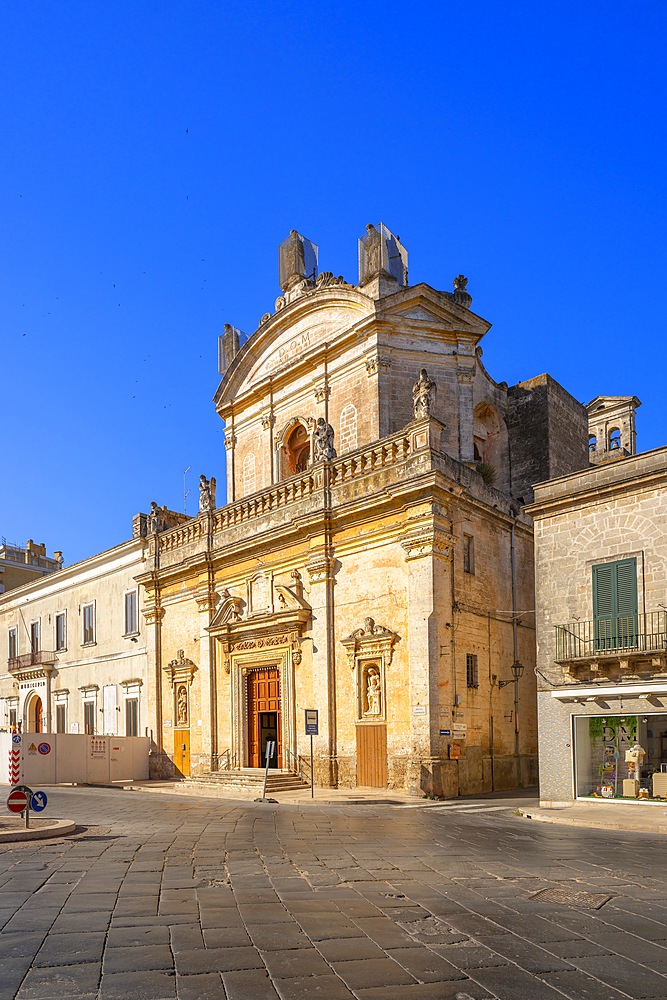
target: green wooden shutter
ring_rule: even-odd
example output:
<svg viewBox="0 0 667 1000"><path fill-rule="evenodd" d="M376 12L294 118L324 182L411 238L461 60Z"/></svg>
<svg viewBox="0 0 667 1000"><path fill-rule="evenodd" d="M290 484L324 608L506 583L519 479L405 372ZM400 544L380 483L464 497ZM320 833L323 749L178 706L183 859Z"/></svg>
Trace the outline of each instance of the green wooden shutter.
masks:
<svg viewBox="0 0 667 1000"><path fill-rule="evenodd" d="M637 645L637 582L636 559L632 558L611 563L593 566L593 602L595 625L595 641L596 649L609 649Z"/></svg>

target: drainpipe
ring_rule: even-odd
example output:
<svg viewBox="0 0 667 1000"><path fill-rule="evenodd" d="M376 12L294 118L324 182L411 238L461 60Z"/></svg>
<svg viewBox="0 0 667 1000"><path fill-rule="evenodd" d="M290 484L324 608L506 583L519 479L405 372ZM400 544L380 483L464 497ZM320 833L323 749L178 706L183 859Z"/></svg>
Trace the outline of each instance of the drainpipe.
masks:
<svg viewBox="0 0 667 1000"><path fill-rule="evenodd" d="M512 600L513 648L513 664L518 664L518 631L517 608L516 577L515 538L516 511L511 507L510 512L512 519L510 528L511 538L511 578ZM517 671L513 669L514 677L514 725L515 743L514 752L516 760L518 786L521 787L519 747L519 676Z"/></svg>

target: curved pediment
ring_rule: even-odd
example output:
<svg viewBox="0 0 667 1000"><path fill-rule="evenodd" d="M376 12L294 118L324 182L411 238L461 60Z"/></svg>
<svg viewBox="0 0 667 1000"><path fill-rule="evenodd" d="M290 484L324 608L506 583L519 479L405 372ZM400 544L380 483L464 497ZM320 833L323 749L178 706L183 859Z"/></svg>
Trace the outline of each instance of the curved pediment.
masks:
<svg viewBox="0 0 667 1000"><path fill-rule="evenodd" d="M294 365L340 337L341 333L350 329L374 314L375 302L351 287L335 285L307 292L282 309L261 325L243 346L229 367L214 397L217 409L223 415L226 407L248 388L254 387L291 370Z"/></svg>

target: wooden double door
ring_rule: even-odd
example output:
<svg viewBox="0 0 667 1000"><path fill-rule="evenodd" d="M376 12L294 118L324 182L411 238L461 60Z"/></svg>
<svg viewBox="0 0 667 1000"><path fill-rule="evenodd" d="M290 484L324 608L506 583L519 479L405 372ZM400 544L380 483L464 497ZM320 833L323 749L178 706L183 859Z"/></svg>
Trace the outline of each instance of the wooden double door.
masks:
<svg viewBox="0 0 667 1000"><path fill-rule="evenodd" d="M282 768L282 756L280 680L278 670L274 668L251 670L247 676L248 724L248 767L261 767L265 765L265 751L267 740L276 742L276 753L270 763L271 767Z"/></svg>

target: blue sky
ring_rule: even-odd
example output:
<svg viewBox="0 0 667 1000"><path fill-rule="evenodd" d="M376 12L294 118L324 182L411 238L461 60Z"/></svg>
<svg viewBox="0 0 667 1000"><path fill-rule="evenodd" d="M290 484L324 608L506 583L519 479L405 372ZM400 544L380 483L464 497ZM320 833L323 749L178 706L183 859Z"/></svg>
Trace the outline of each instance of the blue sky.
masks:
<svg viewBox="0 0 667 1000"><path fill-rule="evenodd" d="M2 340L3 486L0 496L0 534L20 543L31 537L75 561L130 537L132 515L155 501L183 508L183 470L189 466L190 510L195 510L198 473L223 477L222 425L210 400L217 386L217 336L226 321L252 332L277 295L277 246L293 227L320 245L320 267L356 281L356 242L368 222L385 222L409 248L410 279L450 290L454 274L467 274L475 311L494 324L484 343L484 361L492 377L512 383L547 371L584 403L600 393L639 395L638 441L641 451L666 443L661 419L665 251L665 52L667 13L665 4L491 2L441 3L267 3L155 0L38 1L4 6L0 16L1 163L0 208L0 328Z"/></svg>

